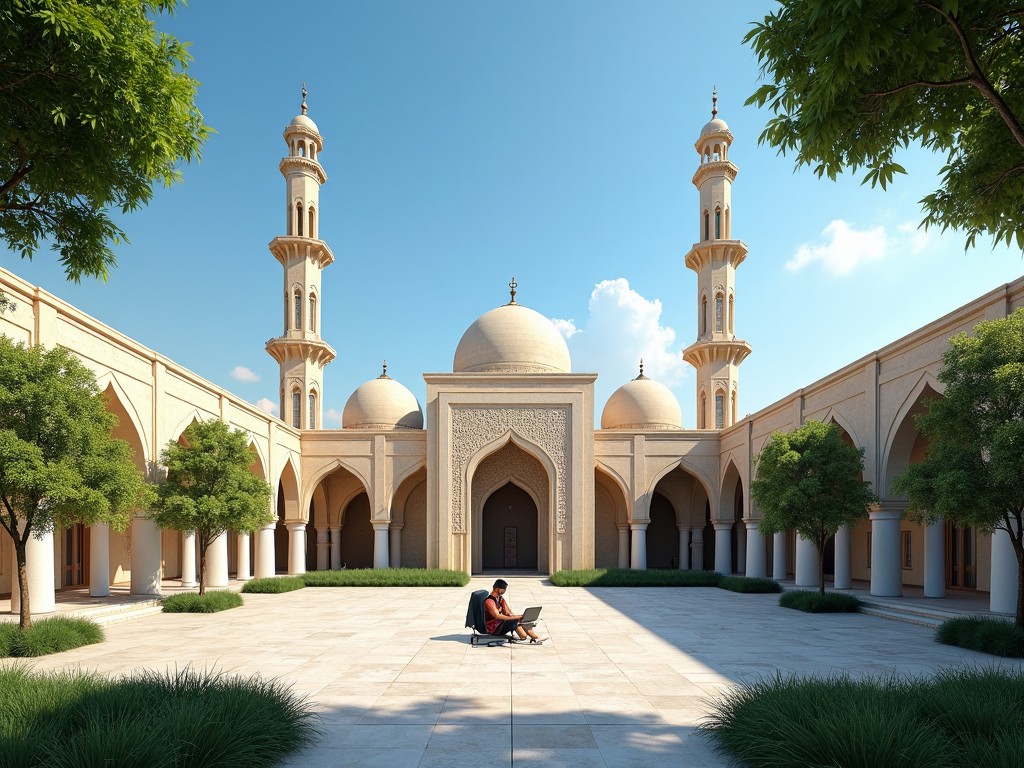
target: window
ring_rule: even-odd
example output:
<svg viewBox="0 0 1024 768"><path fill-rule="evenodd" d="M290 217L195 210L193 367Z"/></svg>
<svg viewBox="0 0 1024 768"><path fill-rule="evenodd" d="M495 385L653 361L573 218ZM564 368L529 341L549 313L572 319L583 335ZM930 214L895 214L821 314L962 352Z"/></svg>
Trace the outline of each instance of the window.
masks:
<svg viewBox="0 0 1024 768"><path fill-rule="evenodd" d="M901 549L902 553L902 566L904 570L912 569L912 531L901 531L902 545Z"/></svg>
<svg viewBox="0 0 1024 768"><path fill-rule="evenodd" d="M294 325L296 329L302 329L302 299L300 290L296 289L294 295Z"/></svg>
<svg viewBox="0 0 1024 768"><path fill-rule="evenodd" d="M704 240L710 239L709 228L709 215L707 211L705 211L704 216Z"/></svg>
<svg viewBox="0 0 1024 768"><path fill-rule="evenodd" d="M718 393L715 397L715 427L720 430L724 425L724 396Z"/></svg>
<svg viewBox="0 0 1024 768"><path fill-rule="evenodd" d="M316 300L312 293L309 297L309 320L308 327L311 332L316 332Z"/></svg>
<svg viewBox="0 0 1024 768"><path fill-rule="evenodd" d="M300 141L298 145L298 153L300 157L306 157L306 147L305 143Z"/></svg>
<svg viewBox="0 0 1024 768"><path fill-rule="evenodd" d="M301 237L303 236L303 207L301 203L297 203L297 235Z"/></svg>
<svg viewBox="0 0 1024 768"><path fill-rule="evenodd" d="M316 429L316 397L315 393L310 393L308 397L308 405L309 409L308 420L308 429Z"/></svg>
<svg viewBox="0 0 1024 768"><path fill-rule="evenodd" d="M707 408L706 395L702 393L701 395L700 412L700 429L706 429L706 425L707 421L706 417L707 413Z"/></svg>
<svg viewBox="0 0 1024 768"><path fill-rule="evenodd" d="M715 215L715 239L721 239L721 210L716 208Z"/></svg>
<svg viewBox="0 0 1024 768"><path fill-rule="evenodd" d="M734 298L731 293L729 297L728 320L728 329L729 333L734 333Z"/></svg>
<svg viewBox="0 0 1024 768"><path fill-rule="evenodd" d="M701 332L702 335L707 333L708 320L708 316L707 299L705 295L702 299L702 309Z"/></svg>
<svg viewBox="0 0 1024 768"><path fill-rule="evenodd" d="M314 209L311 205L308 212L308 236L311 238L315 237L314 230Z"/></svg>
<svg viewBox="0 0 1024 768"><path fill-rule="evenodd" d="M723 331L723 298L720 294L715 296L715 331L719 333Z"/></svg>
<svg viewBox="0 0 1024 768"><path fill-rule="evenodd" d="M292 393L292 426L298 429L301 425L300 423L301 413L301 397L300 392L296 391Z"/></svg>

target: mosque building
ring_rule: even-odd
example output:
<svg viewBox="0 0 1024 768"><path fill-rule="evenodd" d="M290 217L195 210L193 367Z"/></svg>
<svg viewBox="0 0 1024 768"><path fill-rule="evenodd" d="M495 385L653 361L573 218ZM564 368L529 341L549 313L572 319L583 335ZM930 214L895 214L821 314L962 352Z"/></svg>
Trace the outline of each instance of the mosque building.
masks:
<svg viewBox="0 0 1024 768"><path fill-rule="evenodd" d="M728 157L734 137L715 109L695 142L696 240L684 261L697 275L694 340L681 354L696 370L695 428L683 428L679 403L668 388L643 374L623 384L603 405L593 402L597 373L575 372L565 340L550 320L520 302L514 277L506 301L470 323L457 346L450 372L425 372L426 406L386 371L355 389L344 406L341 429L323 428L324 369L336 353L319 334L322 306L321 273L335 258L319 235L322 135L308 113L304 92L301 112L285 129L286 156L280 162L287 200L285 227L268 247L282 269L282 333L265 344L280 367L280 419L266 413L9 272L0 271L0 287L17 305L0 318L0 332L25 343L66 346L91 366L119 423L114 435L132 444L140 471L149 472L167 442L177 439L194 420L221 419L249 435L256 457L252 470L272 484L274 521L254 534L232 532L214 541L207 553L208 585L315 569L413 567L550 574L558 570L603 567L705 569L817 584L817 552L792 532L763 537L749 491L755 456L773 432L791 430L810 419L837 423L846 440L865 451L864 475L880 497L866 521L836 534L826 558L837 589L865 581L874 596L900 596L905 586L923 587L925 596L941 598L951 589L988 592L992 610L1013 613L1016 603L1017 563L1008 537L942 523L923 527L904 518L906 500L889 492L889 481L928 450L913 420L925 401L943 393L936 376L949 337L1024 306L1024 277L993 291L745 418L738 418L739 367L752 350L734 328L735 305L741 298L736 272L748 254L730 195L739 169ZM197 554L195 535L160 529L140 509L123 535L100 525L62 530L29 542L30 598L34 611L52 611L58 589L86 587L99 598L123 582L136 594L160 594L163 579L195 583ZM18 610L13 543L0 540L0 592L10 583Z"/></svg>

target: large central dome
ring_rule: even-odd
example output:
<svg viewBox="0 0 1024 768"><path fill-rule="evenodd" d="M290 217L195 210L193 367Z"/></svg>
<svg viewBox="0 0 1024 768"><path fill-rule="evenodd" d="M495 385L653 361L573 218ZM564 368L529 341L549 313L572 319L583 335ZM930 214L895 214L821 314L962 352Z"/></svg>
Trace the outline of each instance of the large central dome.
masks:
<svg viewBox="0 0 1024 768"><path fill-rule="evenodd" d="M571 359L565 340L551 321L540 313L513 302L487 312L474 322L464 333L455 353L453 368L454 372L571 373Z"/></svg>

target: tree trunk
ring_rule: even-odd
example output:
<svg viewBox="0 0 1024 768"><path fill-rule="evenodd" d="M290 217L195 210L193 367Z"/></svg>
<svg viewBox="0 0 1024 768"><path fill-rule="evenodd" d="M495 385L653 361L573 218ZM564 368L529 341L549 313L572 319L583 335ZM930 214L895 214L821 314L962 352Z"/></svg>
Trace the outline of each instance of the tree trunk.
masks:
<svg viewBox="0 0 1024 768"><path fill-rule="evenodd" d="M17 537L14 539L18 578L18 585L20 596L20 619L19 626L23 631L28 629L31 625L30 599L27 568L26 547L26 542Z"/></svg>
<svg viewBox="0 0 1024 768"><path fill-rule="evenodd" d="M206 555L206 548L200 540L199 574L199 595L205 595Z"/></svg>
<svg viewBox="0 0 1024 768"><path fill-rule="evenodd" d="M1019 628L1024 629L1024 549L1015 547L1018 561L1018 588L1015 625Z"/></svg>
<svg viewBox="0 0 1024 768"><path fill-rule="evenodd" d="M825 592L824 567L824 546L819 544L818 551L818 566L819 588L819 594L824 596Z"/></svg>

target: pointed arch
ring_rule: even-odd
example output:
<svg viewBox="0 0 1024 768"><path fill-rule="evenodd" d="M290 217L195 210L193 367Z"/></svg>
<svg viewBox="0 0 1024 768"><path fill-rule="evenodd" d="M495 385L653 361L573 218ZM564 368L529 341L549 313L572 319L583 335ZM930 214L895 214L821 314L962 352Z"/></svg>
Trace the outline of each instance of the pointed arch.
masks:
<svg viewBox="0 0 1024 768"><path fill-rule="evenodd" d="M279 503L278 515L280 520L293 521L304 521L305 517L299 505L299 497L298 474L294 466L291 454L285 460L276 482L279 498L283 497L283 506Z"/></svg>
<svg viewBox="0 0 1024 768"><path fill-rule="evenodd" d="M595 464L595 468L603 474L607 476L612 480L624 499L628 499L630 496L628 485L625 480L618 472L602 461L596 459Z"/></svg>
<svg viewBox="0 0 1024 768"><path fill-rule="evenodd" d="M540 462L547 473L549 479L550 493L553 496L556 484L557 471L553 462L542 447L523 437L513 430L508 428L503 434L479 448L467 464L465 474L464 492L469 496L468 490L471 486L472 478L480 463L508 443L512 443ZM554 498L550 501L554 503Z"/></svg>
<svg viewBox="0 0 1024 768"><path fill-rule="evenodd" d="M712 515L717 507L718 495L712 491L715 487L714 481L701 470L691 464L684 458L669 464L656 474L646 490L643 499L643 511L645 515L649 514L650 501L660 481L677 468L694 477L703 490L712 508Z"/></svg>
<svg viewBox="0 0 1024 768"><path fill-rule="evenodd" d="M922 411L924 400L940 397L945 388L932 373L925 371L919 378L916 384L902 403L893 420L888 426L885 445L881 458L882 482L875 489L880 497L888 497L890 484L893 478L909 465L911 455L915 444L921 436L912 417Z"/></svg>
<svg viewBox="0 0 1024 768"><path fill-rule="evenodd" d="M250 432L249 439L249 448L255 454L253 463L250 466L250 471L255 475L265 480L267 479L267 463L261 447L257 441L253 439Z"/></svg>
<svg viewBox="0 0 1024 768"><path fill-rule="evenodd" d="M859 449L865 446L857 434L850 420L836 408L833 406L829 406L821 420L824 423L834 422L849 436L854 446Z"/></svg>
<svg viewBox="0 0 1024 768"><path fill-rule="evenodd" d="M421 470L425 470L427 465L426 458L423 459L414 464L395 475L393 479L393 487L397 489L410 477Z"/></svg>
<svg viewBox="0 0 1024 768"><path fill-rule="evenodd" d="M122 430L127 430L133 428L136 436L141 453L138 457L137 464L141 461L141 467L144 471L152 461L149 448L150 444L146 431L137 409L125 391L118 379L117 373L109 370L96 377L98 386L105 396L109 390L111 396L116 402L116 414L122 422L118 428ZM124 424L121 418L122 412L131 426ZM132 448L136 449L135 443L129 439Z"/></svg>
<svg viewBox="0 0 1024 768"><path fill-rule="evenodd" d="M193 423L199 423L213 418L213 414L202 414L197 408L193 408L185 417L180 420L172 432L170 440L180 440L185 430Z"/></svg>
<svg viewBox="0 0 1024 768"><path fill-rule="evenodd" d="M337 458L332 462L321 467L309 477L304 479L304 496L311 498L314 489L328 476L337 470L341 469L353 475L362 485L366 493L371 486L368 477L352 464L348 463L341 458Z"/></svg>

